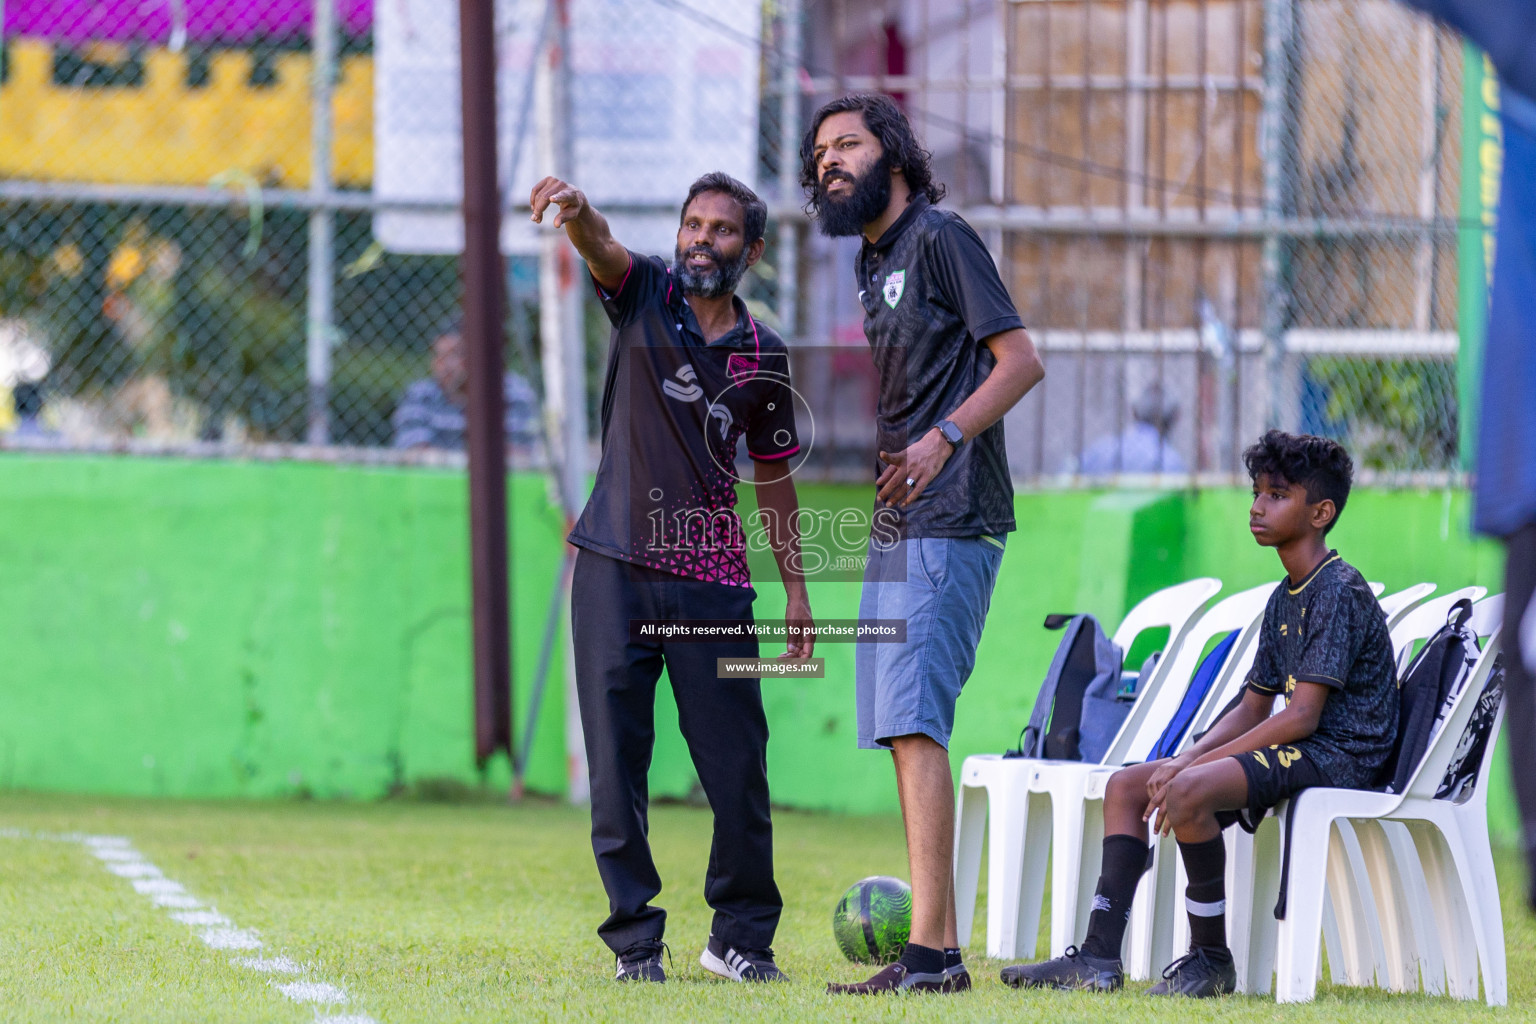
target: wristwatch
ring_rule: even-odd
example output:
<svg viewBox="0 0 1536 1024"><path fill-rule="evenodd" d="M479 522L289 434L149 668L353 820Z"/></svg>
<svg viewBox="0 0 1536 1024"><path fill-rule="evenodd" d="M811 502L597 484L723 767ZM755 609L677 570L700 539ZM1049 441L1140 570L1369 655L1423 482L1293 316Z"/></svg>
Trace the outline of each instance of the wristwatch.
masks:
<svg viewBox="0 0 1536 1024"><path fill-rule="evenodd" d="M964 435L960 428L950 420L945 420L939 423L937 427L944 439L956 450L964 443L965 439Z"/></svg>

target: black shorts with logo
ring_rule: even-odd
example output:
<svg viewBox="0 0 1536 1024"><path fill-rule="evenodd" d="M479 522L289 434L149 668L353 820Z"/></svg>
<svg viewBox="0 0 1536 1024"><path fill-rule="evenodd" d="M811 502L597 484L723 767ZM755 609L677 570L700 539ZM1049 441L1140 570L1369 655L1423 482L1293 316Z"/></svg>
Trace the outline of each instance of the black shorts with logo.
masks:
<svg viewBox="0 0 1536 1024"><path fill-rule="evenodd" d="M1245 818L1245 827L1256 828L1268 810L1283 800L1307 788L1331 785L1306 752L1292 745L1278 745L1233 756L1243 769L1248 785L1248 803L1243 810L1218 811L1215 818L1223 829Z"/></svg>

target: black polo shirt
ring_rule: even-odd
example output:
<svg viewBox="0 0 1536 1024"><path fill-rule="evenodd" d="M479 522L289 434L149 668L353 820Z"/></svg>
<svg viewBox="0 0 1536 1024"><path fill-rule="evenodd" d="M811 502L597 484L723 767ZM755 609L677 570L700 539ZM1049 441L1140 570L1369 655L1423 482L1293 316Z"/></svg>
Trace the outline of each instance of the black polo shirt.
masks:
<svg viewBox="0 0 1536 1024"><path fill-rule="evenodd" d="M712 344L706 344L695 316L664 260L631 254L631 266L614 295L598 291L613 327L602 400L601 423L602 454L591 496L568 539L573 544L607 556L694 579L739 586L750 586L742 524L736 512L736 443L744 435L749 456L760 461L787 459L799 452L786 347L775 331L751 317L740 298L734 298L738 324Z"/></svg>
<svg viewBox="0 0 1536 1024"><path fill-rule="evenodd" d="M976 390L995 366L995 356L981 341L997 333L1024 326L981 239L959 215L932 206L925 196L916 196L876 243L865 242L856 263L866 333L880 380L877 420L878 449L892 453L905 449L950 415ZM1006 533L1016 528L1002 420L959 447L919 499L902 512L898 528L905 537L960 537Z"/></svg>

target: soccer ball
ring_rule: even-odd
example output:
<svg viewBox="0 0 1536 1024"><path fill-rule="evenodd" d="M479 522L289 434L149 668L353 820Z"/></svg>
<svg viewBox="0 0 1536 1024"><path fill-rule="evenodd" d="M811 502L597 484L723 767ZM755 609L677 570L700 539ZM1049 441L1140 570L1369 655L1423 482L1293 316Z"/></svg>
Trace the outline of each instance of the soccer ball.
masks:
<svg viewBox="0 0 1536 1024"><path fill-rule="evenodd" d="M909 938L911 926L912 896L910 887L900 879L888 876L872 876L854 883L840 899L833 913L833 932L840 949L849 960L860 963L889 963L899 959Z"/></svg>

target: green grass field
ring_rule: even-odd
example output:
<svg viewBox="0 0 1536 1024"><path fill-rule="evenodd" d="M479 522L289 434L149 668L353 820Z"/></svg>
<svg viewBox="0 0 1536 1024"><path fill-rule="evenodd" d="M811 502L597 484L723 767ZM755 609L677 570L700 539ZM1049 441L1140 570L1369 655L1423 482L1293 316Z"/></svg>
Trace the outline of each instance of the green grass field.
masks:
<svg viewBox="0 0 1536 1024"><path fill-rule="evenodd" d="M666 986L620 986L611 981L613 960L593 932L607 909L588 848L585 812L554 805L387 803L170 802L0 793L0 828L50 834L77 832L125 836L168 877L265 942L261 956L285 955L307 966L307 977L343 986L352 998L345 1007L294 1003L275 990L276 980L232 963L241 954L217 950L106 868L82 844L12 836L0 840L0 1020L16 1021L312 1022L318 1017L365 1015L380 1023L561 1019L645 1021L728 1020L1142 1021L1412 1021L1521 1020L1536 1018L1536 925L1523 909L1516 857L1500 856L1510 968L1510 1007L1495 1011L1477 1003L1326 987L1310 1006L1278 1006L1268 999L1233 998L1206 1003L1148 1000L1138 984L1112 997L1014 992L997 981L998 962L969 957L978 987L969 994L855 1000L825 996L825 981L858 979L868 971L842 960L831 937L830 911L845 886L865 874L906 874L899 819L777 813L778 878L787 903L775 950L794 983L762 989L717 981L696 964L710 919L701 894L709 837L709 814L683 805L654 808L651 835L663 876L673 968Z"/></svg>

